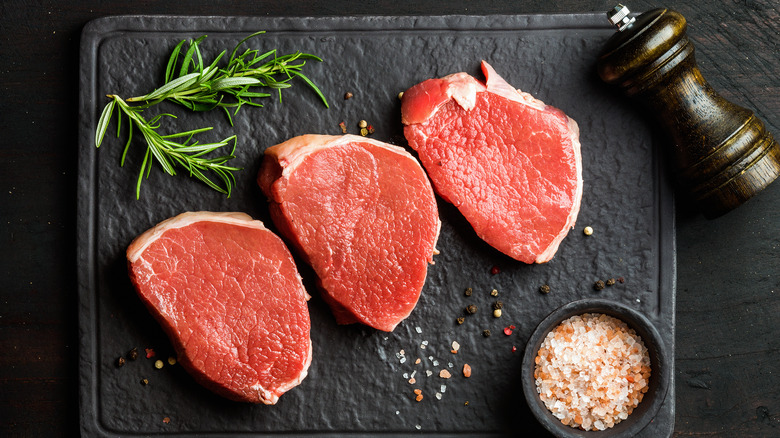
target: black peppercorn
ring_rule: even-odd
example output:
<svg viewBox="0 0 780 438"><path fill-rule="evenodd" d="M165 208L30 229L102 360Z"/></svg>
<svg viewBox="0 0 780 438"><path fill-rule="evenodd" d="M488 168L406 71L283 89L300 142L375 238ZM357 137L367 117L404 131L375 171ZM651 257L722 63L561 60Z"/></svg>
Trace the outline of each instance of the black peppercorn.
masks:
<svg viewBox="0 0 780 438"><path fill-rule="evenodd" d="M499 300L493 303L493 308L494 310L498 310L503 308L503 302Z"/></svg>
<svg viewBox="0 0 780 438"><path fill-rule="evenodd" d="M471 314L475 314L477 311L477 306L472 304L466 307L466 313Z"/></svg>
<svg viewBox="0 0 780 438"><path fill-rule="evenodd" d="M613 278L611 278L606 281L606 286L613 286L616 282L617 281Z"/></svg>
<svg viewBox="0 0 780 438"><path fill-rule="evenodd" d="M596 291L600 291L604 289L605 285L604 281L600 280L598 280L598 281L594 283L593 287Z"/></svg>
<svg viewBox="0 0 780 438"><path fill-rule="evenodd" d="M540 292L544 294L548 294L551 290L550 286L546 284L545 284L540 287Z"/></svg>
<svg viewBox="0 0 780 438"><path fill-rule="evenodd" d="M118 367L122 367L125 363L125 358L120 356L117 360L116 362L116 366Z"/></svg>
<svg viewBox="0 0 780 438"><path fill-rule="evenodd" d="M461 317L458 317L456 320L457 324L459 324L459 325L464 323L465 322L465 318Z"/></svg>
<svg viewBox="0 0 780 438"><path fill-rule="evenodd" d="M131 360L136 360L138 357L138 353L137 348L133 348L128 354L128 358Z"/></svg>
<svg viewBox="0 0 780 438"><path fill-rule="evenodd" d="M490 330L486 329L482 333L484 337L489 337L491 334Z"/></svg>
<svg viewBox="0 0 780 438"><path fill-rule="evenodd" d="M469 297L472 296L473 291L474 290L470 287L465 290L465 296Z"/></svg>

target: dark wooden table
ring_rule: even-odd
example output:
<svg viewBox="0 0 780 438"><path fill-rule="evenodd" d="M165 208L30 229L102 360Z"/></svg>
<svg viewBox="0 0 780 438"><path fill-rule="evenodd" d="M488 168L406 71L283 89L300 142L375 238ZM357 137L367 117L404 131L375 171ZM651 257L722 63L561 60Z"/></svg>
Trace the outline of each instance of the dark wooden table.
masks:
<svg viewBox="0 0 780 438"><path fill-rule="evenodd" d="M77 289L75 268L77 120L79 40L81 29L89 20L108 15L133 14L248 15L399 15L547 13L605 11L615 4L591 0L470 2L466 1L339 1L234 2L217 0L188 2L106 1L65 2L6 0L0 6L0 134L0 265L3 281L0 303L0 436L72 436L78 433ZM675 436L780 436L780 181L737 210L713 221L707 221L678 196L677 215L676 401ZM675 8L689 20L689 31L703 75L724 97L753 109L775 135L780 137L780 4L777 0L673 1L662 4L641 0L628 5L637 12L660 6Z"/></svg>

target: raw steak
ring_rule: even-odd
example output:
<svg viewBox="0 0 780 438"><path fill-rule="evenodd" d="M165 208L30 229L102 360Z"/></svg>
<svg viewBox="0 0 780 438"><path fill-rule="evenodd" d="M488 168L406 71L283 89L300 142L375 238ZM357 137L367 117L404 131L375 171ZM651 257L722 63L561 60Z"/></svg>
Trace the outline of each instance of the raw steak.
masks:
<svg viewBox="0 0 780 438"><path fill-rule="evenodd" d="M457 207L482 239L503 253L526 263L541 263L551 260L560 243L574 225L579 209L582 192L582 185L579 131L576 122L562 112L512 87L483 60L482 69L487 81L481 82L465 73L458 73L439 79L430 79L414 86L403 94L401 110L405 136L410 146L418 152L421 161L439 194Z"/></svg>
<svg viewBox="0 0 780 438"><path fill-rule="evenodd" d="M311 361L310 321L306 301L308 297L291 255L280 238L265 228L263 223L241 213L188 212L164 221L136 238L127 249L130 276L142 300L165 330L178 354L179 363L202 385L229 399L257 403L274 404L283 393L300 383L306 375Z"/></svg>
<svg viewBox="0 0 780 438"><path fill-rule="evenodd" d="M390 331L411 313L417 302L426 278L428 264L432 262L440 226L433 190L422 168L414 158L402 148L358 136L303 135L267 149L258 178L258 183L270 202L271 217L281 233L313 268L318 277L319 285L339 324L359 322L383 331Z"/></svg>

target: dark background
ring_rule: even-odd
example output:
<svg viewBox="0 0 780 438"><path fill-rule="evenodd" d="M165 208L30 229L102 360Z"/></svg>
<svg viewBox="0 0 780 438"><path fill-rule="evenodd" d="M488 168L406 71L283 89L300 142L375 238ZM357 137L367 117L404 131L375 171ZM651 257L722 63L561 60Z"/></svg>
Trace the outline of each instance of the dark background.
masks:
<svg viewBox="0 0 780 438"><path fill-rule="evenodd" d="M615 5L609 1L426 1L229 2L213 1L112 1L59 2L3 1L0 7L0 250L0 436L72 436L78 433L77 288L75 262L76 230L77 120L79 40L82 27L92 19L109 15L134 14L245 15L410 15L556 13L606 11ZM776 182L747 204L721 218L709 222L690 208L683 196L678 196L677 221L676 436L780 436L780 238L780 183ZM680 11L689 21L689 36L697 48L697 60L706 79L726 98L754 110L776 136L780 136L780 4L775 0L733 0L709 3L691 0L662 3L635 1L627 5L637 12L664 5Z"/></svg>

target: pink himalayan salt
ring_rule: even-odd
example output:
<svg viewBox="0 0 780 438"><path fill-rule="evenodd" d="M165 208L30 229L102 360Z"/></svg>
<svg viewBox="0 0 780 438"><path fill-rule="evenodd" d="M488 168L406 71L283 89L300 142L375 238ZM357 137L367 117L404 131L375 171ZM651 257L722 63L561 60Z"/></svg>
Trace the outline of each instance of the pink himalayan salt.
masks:
<svg viewBox="0 0 780 438"><path fill-rule="evenodd" d="M604 430L627 418L640 402L647 391L650 374L650 361L648 352L640 337L622 321L606 314L585 314L572 317L564 321L547 335L541 345L535 361L536 365L534 374L537 391L548 409L564 424L585 430Z"/></svg>

